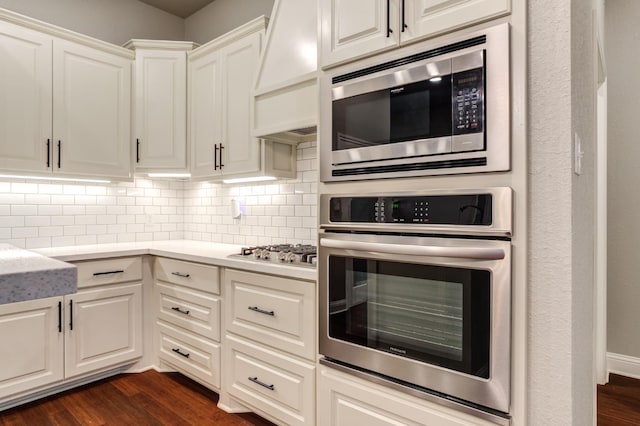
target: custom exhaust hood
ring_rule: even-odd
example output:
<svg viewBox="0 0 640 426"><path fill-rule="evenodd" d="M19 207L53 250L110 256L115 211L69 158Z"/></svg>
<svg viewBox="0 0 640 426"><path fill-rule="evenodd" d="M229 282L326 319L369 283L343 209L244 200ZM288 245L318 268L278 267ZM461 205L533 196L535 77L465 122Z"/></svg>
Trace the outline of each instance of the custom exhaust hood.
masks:
<svg viewBox="0 0 640 426"><path fill-rule="evenodd" d="M317 71L317 0L276 0L273 9L266 35L266 40L258 68L254 93L254 137L275 140L282 142L295 143L316 140L318 114Z"/></svg>

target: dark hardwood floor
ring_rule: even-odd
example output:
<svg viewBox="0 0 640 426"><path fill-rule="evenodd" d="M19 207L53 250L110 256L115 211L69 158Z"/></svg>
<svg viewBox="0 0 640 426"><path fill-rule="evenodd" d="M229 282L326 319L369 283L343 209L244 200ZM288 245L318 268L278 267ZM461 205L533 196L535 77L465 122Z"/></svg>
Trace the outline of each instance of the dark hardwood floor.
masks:
<svg viewBox="0 0 640 426"><path fill-rule="evenodd" d="M609 376L609 383L598 386L597 396L598 408L597 406L598 416L597 422L598 426L636 426L640 425L640 380L613 374Z"/></svg>
<svg viewBox="0 0 640 426"><path fill-rule="evenodd" d="M8 410L0 412L0 426L97 425L214 425L237 426L274 426L270 422L252 413L244 414L229 414L217 408L218 395L178 373L161 373L152 370L139 374L125 374L106 379ZM598 386L598 426L640 426L640 380L612 374L608 385Z"/></svg>
<svg viewBox="0 0 640 426"><path fill-rule="evenodd" d="M106 379L8 410L0 412L0 426L88 425L191 425L270 426L274 424L252 413L244 414L229 414L217 408L218 395L178 373L161 373L151 370L140 374L123 374Z"/></svg>

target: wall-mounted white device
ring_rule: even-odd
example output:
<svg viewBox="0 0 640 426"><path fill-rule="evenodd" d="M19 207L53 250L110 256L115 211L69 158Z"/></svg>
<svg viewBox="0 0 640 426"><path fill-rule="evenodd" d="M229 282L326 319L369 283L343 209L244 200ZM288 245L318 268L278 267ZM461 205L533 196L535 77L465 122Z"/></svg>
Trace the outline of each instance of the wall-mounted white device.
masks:
<svg viewBox="0 0 640 426"><path fill-rule="evenodd" d="M235 199L231 199L231 214L232 218L237 219L241 217L242 213L241 204L239 200Z"/></svg>

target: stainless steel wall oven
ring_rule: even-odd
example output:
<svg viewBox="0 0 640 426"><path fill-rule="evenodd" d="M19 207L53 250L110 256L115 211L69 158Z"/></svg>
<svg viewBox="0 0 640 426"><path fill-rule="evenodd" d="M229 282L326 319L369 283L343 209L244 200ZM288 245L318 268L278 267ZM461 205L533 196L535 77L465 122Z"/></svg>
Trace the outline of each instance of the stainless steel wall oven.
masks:
<svg viewBox="0 0 640 426"><path fill-rule="evenodd" d="M511 188L490 188L482 190L427 191L423 192L365 195L321 195L319 249L320 319L319 344L324 363L377 376L419 391L439 394L480 409L507 414L510 406L511 230Z"/></svg>

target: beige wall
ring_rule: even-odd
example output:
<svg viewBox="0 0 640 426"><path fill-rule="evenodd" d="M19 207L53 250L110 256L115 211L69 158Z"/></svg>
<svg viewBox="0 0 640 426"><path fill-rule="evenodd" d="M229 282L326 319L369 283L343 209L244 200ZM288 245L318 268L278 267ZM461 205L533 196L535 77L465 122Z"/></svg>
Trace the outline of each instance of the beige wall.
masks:
<svg viewBox="0 0 640 426"><path fill-rule="evenodd" d="M595 382L593 368L593 306L594 212L595 204L594 169L594 145L595 141L593 75L591 35L591 2L580 0L537 0L528 2L528 34L529 182L529 279L527 284L529 293L528 420L530 425L569 425L580 426L593 424ZM584 154L582 175L573 174L573 141L576 133L582 140Z"/></svg>
<svg viewBox="0 0 640 426"><path fill-rule="evenodd" d="M640 3L636 0L607 0L605 9L606 23L606 54L608 89L608 263L607 325L608 352L640 358L640 280L638 269L640 262L640 194L638 187L640 182L640 144L638 136L638 118L637 114L640 91L637 83L640 66L640 28L637 21L640 16Z"/></svg>
<svg viewBox="0 0 640 426"><path fill-rule="evenodd" d="M274 0L217 0L185 19L185 39L196 43L203 44L255 18L262 15L270 16L274 4Z"/></svg>
<svg viewBox="0 0 640 426"><path fill-rule="evenodd" d="M184 40L184 20L180 18L135 0L0 0L0 7L84 34L109 42L120 45L133 38Z"/></svg>

